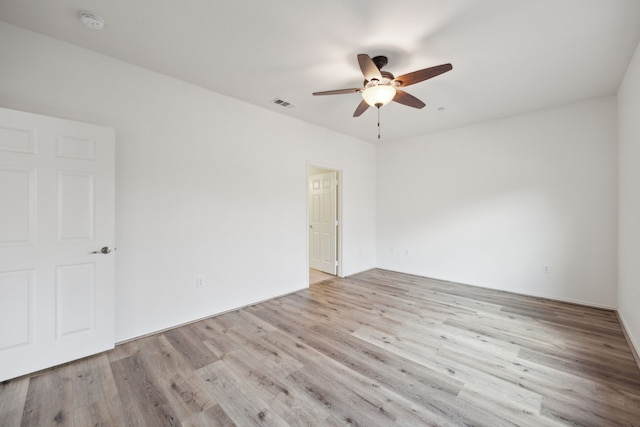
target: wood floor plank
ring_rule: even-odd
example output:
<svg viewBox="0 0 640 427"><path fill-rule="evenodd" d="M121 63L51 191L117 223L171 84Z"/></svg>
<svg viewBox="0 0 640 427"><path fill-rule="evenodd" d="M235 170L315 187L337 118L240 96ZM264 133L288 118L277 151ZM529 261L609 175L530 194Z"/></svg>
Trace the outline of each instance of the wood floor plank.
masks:
<svg viewBox="0 0 640 427"><path fill-rule="evenodd" d="M21 426L32 426L49 425L74 426L73 415L73 393L72 382L74 369L72 364L68 364L46 372L31 378L24 406L24 411Z"/></svg>
<svg viewBox="0 0 640 427"><path fill-rule="evenodd" d="M619 389L612 389L592 380L520 359L516 361L503 360L498 355L492 360L485 356L465 354L462 349L453 349L449 348L442 351L438 355L454 364L451 369L462 370L457 364L463 364L478 371L469 382L474 382L483 376L490 375L494 378L508 384L512 384L545 397L539 414L547 418L544 414L549 414L548 404L545 408L545 403L550 399L557 405L568 408L576 405L576 401L591 414L606 414L612 412L618 413L619 418L630 420L635 418L629 414L640 414L640 396L625 394ZM498 397L510 387L493 388L492 397ZM503 396L503 401L514 402L518 401L514 395ZM554 417L551 417L544 425L551 424Z"/></svg>
<svg viewBox="0 0 640 427"><path fill-rule="evenodd" d="M323 296L321 303L317 302L313 307L304 306L304 302L308 300L314 301L311 296L300 293L288 299L289 303L302 313L307 314L317 313L331 321L337 317L343 320L352 320L349 324L354 330L363 325L370 325L372 321L378 324L383 323L389 327L394 326L401 328L409 324L413 324L427 327L439 324L446 320L451 315L431 310L427 311L417 308L409 309L399 301L395 301L399 306L383 306L380 302L369 301L367 308L352 303L349 299L344 297L344 290L339 292L322 289L313 294L316 299L318 294Z"/></svg>
<svg viewBox="0 0 640 427"><path fill-rule="evenodd" d="M178 420L185 420L198 413L206 410L217 403L196 378L190 364L186 362L182 354L177 351L163 334L155 335L140 341L141 354L148 363L149 375L154 377L157 390L172 407Z"/></svg>
<svg viewBox="0 0 640 427"><path fill-rule="evenodd" d="M470 406L491 407L492 413L497 419L502 424L525 427L537 427L541 426L550 427L560 427L562 424L553 419L551 419L540 413L541 401L536 404L534 409L519 405L512 402L511 399L505 399L503 395L495 395L496 389L479 387L472 385L465 385L465 387L457 397L456 401Z"/></svg>
<svg viewBox="0 0 640 427"><path fill-rule="evenodd" d="M595 427L606 426L637 426L640 422L640 408L630 411L623 411L611 407L607 405L592 405L586 406L578 403L576 400L545 398L543 404L542 413L547 418L570 425L591 426Z"/></svg>
<svg viewBox="0 0 640 427"><path fill-rule="evenodd" d="M110 366L109 359L105 353L102 353L97 355L82 359L71 365L73 372L72 383L74 402L74 408L90 405L101 400L110 398L118 393Z"/></svg>
<svg viewBox="0 0 640 427"><path fill-rule="evenodd" d="M360 343L364 350L353 353L351 349L358 347L354 342L345 344L336 343L335 336L328 340L313 330L308 330L303 338L302 331L298 331L297 337L313 349L320 351L331 359L339 362L355 372L367 377L404 396L413 403L419 403L425 411L431 414L431 419L436 419L443 414L447 414L449 418L462 424L470 423L480 415L491 420L490 412L479 410L471 410L467 407L455 409L446 402L457 394L462 383L454 379L448 379L445 374L441 374L402 358L397 358L393 355ZM296 350L305 349L301 345L296 345ZM279 339L277 345L281 342L286 342L284 337ZM349 341L348 336L343 335L344 340ZM288 348L293 349L290 344ZM289 321L288 326L293 322Z"/></svg>
<svg viewBox="0 0 640 427"><path fill-rule="evenodd" d="M540 411L542 396L524 388L514 380L503 378L497 371L501 368L495 368L463 363L466 359L465 354L445 353L439 350L424 354L420 349L388 336L378 339L374 331L366 334L365 331L355 335L364 338L378 345L424 366L448 375L465 384L456 397L460 400L465 400L472 404L474 399L469 399L468 396L482 397L485 401L494 401L492 407L499 408L503 406L510 412L523 416L528 415L535 419L528 420L530 425L541 422L536 418ZM501 357L515 359L518 355L502 353ZM446 346L465 347L455 343ZM509 363L502 360L497 365ZM491 390L491 394L486 394L486 390Z"/></svg>
<svg viewBox="0 0 640 427"><path fill-rule="evenodd" d="M186 420L181 423L185 427L201 427L205 426L210 427L235 427L236 425L233 421L226 413L219 404L217 404L201 412L192 415Z"/></svg>
<svg viewBox="0 0 640 427"><path fill-rule="evenodd" d="M176 350L181 352L187 362L195 369L208 365L219 359L212 354L198 337L197 328L192 324L164 332L163 334Z"/></svg>
<svg viewBox="0 0 640 427"><path fill-rule="evenodd" d="M18 379L0 383L0 426L17 426L21 425L24 407L29 386L29 377L23 377Z"/></svg>
<svg viewBox="0 0 640 427"><path fill-rule="evenodd" d="M129 421L125 418L122 403L119 394L115 394L111 396L106 396L98 400L84 406L76 407L73 412L74 425L77 427L82 426L116 426L135 425L138 423Z"/></svg>
<svg viewBox="0 0 640 427"><path fill-rule="evenodd" d="M148 363L139 352L130 356L111 363L114 376L122 404L125 418L135 426L179 426L180 423L175 411L169 404L158 389L157 380L152 374L149 368Z"/></svg>
<svg viewBox="0 0 640 427"><path fill-rule="evenodd" d="M206 333L203 336L203 343L219 360L227 353L234 351L238 348L238 344L231 339L227 334L228 328L224 327L219 320L225 315L222 315L215 318L207 319L201 321L194 324L194 327Z"/></svg>
<svg viewBox="0 0 640 427"><path fill-rule="evenodd" d="M108 357L110 362L112 362L134 355L140 351L139 344L144 338L140 339L126 342L118 345L112 350L106 353Z"/></svg>
<svg viewBox="0 0 640 427"><path fill-rule="evenodd" d="M398 418L387 410L379 399L369 399L369 393L364 392L364 388L355 386L345 387L343 383L354 379L350 376L343 377L342 381L337 381L332 377L326 375L326 370L321 376L315 367L306 367L290 375L291 379L310 396L330 411L333 417L341 421L343 425L367 426L376 424L383 425L392 423Z"/></svg>
<svg viewBox="0 0 640 427"><path fill-rule="evenodd" d="M71 426L224 426L275 425L340 426L344 425L387 426L640 426L640 371L614 311L375 269L344 279L333 277L295 293L122 344L112 351L0 384L0 426L66 425Z"/></svg>
<svg viewBox="0 0 640 427"><path fill-rule="evenodd" d="M593 363L582 360L571 359L557 355L539 352L527 349L522 349L519 356L522 359L528 360L566 372L570 372L580 376L594 380L604 384L615 383L619 388L633 392L640 390L640 378L634 375L629 375L629 369L620 369L620 367L609 365L606 361Z"/></svg>
<svg viewBox="0 0 640 427"><path fill-rule="evenodd" d="M305 393L289 378L290 374L297 371L297 369L283 376L261 364L259 358L246 351L239 351L225 356L224 361L229 368L249 385L255 393L289 424L294 425L306 425L311 426L322 425L330 413L323 408L313 404L310 400L305 398Z"/></svg>
<svg viewBox="0 0 640 427"><path fill-rule="evenodd" d="M331 275L318 270L313 269L309 269L309 284L316 284L322 282L331 280L335 280L337 278L335 275Z"/></svg>
<svg viewBox="0 0 640 427"><path fill-rule="evenodd" d="M250 387L227 366L225 360L220 360L196 371L203 382L231 420L239 426L250 425L283 426L289 425L281 417L271 410L268 404L258 397L256 393L252 391Z"/></svg>
<svg viewBox="0 0 640 427"><path fill-rule="evenodd" d="M231 329L226 332L241 348L247 352L260 357L261 362L264 367L279 376L283 378L302 367L303 363L285 352L280 351L263 339L266 335L261 334L257 335L249 331L242 329ZM238 350L232 353L238 353Z"/></svg>

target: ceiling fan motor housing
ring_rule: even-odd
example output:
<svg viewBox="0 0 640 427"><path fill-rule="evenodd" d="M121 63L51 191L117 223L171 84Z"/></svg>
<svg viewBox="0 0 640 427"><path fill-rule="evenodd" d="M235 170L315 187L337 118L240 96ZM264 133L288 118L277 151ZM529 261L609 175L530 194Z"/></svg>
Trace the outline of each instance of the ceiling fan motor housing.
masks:
<svg viewBox="0 0 640 427"><path fill-rule="evenodd" d="M378 85L382 85L397 86L396 84L394 75L392 73L385 71L381 71L382 79L378 81L374 79L370 82L366 80L364 80L363 85L365 88L369 86Z"/></svg>
<svg viewBox="0 0 640 427"><path fill-rule="evenodd" d="M372 60L378 69L380 70L385 66L386 66L388 62L388 58L385 56L376 56L372 58Z"/></svg>

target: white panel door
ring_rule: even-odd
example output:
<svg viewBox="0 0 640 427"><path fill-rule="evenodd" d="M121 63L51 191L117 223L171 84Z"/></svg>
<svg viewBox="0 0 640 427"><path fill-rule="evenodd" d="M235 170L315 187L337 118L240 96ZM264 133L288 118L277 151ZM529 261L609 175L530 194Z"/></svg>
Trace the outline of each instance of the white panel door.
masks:
<svg viewBox="0 0 640 427"><path fill-rule="evenodd" d="M337 266L336 255L337 216L336 201L336 171L309 176L309 221L310 267L327 273L335 275Z"/></svg>
<svg viewBox="0 0 640 427"><path fill-rule="evenodd" d="M103 247L112 248L114 241L114 129L107 128L0 108L0 381L12 378L103 351L114 347L114 254L99 252Z"/></svg>

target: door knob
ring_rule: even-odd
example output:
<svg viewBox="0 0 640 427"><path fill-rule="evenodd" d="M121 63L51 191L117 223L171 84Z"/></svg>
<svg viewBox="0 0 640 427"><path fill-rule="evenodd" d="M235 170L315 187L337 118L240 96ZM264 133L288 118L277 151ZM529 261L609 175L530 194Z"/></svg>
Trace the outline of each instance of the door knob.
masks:
<svg viewBox="0 0 640 427"><path fill-rule="evenodd" d="M91 254L108 254L111 252L111 248L107 246L104 247L103 247L98 251L93 251L89 253Z"/></svg>

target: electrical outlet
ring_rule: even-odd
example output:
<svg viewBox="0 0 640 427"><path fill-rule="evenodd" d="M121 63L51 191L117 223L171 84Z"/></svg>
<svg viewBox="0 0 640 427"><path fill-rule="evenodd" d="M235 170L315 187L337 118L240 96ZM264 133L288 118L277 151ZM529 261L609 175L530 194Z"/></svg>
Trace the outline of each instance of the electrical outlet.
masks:
<svg viewBox="0 0 640 427"><path fill-rule="evenodd" d="M198 288L202 288L205 286L205 282L203 277L201 276L197 276L196 283L196 287Z"/></svg>
<svg viewBox="0 0 640 427"><path fill-rule="evenodd" d="M550 272L550 267L548 265L544 265L543 268L543 273L545 274L549 274Z"/></svg>

